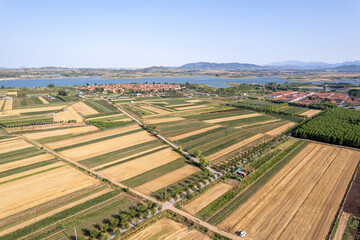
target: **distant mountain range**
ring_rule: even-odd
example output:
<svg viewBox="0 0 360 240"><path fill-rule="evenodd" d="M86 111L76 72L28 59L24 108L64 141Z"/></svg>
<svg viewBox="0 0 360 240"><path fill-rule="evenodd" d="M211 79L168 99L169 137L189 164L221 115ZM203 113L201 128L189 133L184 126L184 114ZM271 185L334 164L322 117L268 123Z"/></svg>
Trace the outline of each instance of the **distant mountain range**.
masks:
<svg viewBox="0 0 360 240"><path fill-rule="evenodd" d="M203 62L199 62L197 63L190 63L183 65L178 68L183 69L189 69L200 70L198 69L205 70L225 70L244 69L249 69L260 68L262 67L254 64L244 63L217 63Z"/></svg>
<svg viewBox="0 0 360 240"><path fill-rule="evenodd" d="M356 61L348 61L340 63L331 64L322 62L313 62L293 61L289 61L277 62L269 64L268 66L272 67L281 68L286 68L291 69L289 68L296 69L328 69L335 68L343 66L358 66L360 65L360 61L358 60Z"/></svg>
<svg viewBox="0 0 360 240"><path fill-rule="evenodd" d="M277 62L262 66L248 63L216 63L204 62L190 63L183 65L177 68L183 69L196 70L228 70L265 69L295 69L302 70L300 69L319 70L325 70L327 69L339 71L359 71L360 61L350 61L339 63L332 64L321 62L313 62L293 61L289 61Z"/></svg>

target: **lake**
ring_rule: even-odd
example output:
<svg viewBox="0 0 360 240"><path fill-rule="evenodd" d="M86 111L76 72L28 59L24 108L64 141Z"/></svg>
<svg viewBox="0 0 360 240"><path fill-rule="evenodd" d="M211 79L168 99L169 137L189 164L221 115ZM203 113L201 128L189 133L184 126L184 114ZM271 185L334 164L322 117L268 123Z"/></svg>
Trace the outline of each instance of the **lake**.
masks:
<svg viewBox="0 0 360 240"><path fill-rule="evenodd" d="M107 84L112 83L116 84L127 83L144 83L146 82L151 83L155 82L164 83L176 83L185 84L186 82L200 84L206 84L212 87L216 87L225 88L232 86L226 83L247 83L249 84L254 83L263 84L271 82L275 82L279 84L286 83L281 77L260 77L254 78L232 79L217 78L213 77L202 76L200 77L177 77L171 78L151 77L147 78L127 79L102 79L99 77L75 78L46 79L30 79L12 80L8 80L0 81L0 85L7 87L43 87L48 85L52 83L57 86L62 86L85 85L88 83L92 85L96 83L99 84ZM336 83L340 82L343 83L360 84L360 81L334 81L331 83ZM319 82L311 82L317 84L323 83L318 81Z"/></svg>

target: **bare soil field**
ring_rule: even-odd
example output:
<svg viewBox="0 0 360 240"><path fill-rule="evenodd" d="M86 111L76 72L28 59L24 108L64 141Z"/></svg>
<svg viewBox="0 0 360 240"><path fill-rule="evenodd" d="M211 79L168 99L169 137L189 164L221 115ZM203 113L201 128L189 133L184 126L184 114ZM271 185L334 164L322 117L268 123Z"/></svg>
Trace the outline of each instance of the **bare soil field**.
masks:
<svg viewBox="0 0 360 240"><path fill-rule="evenodd" d="M146 120L146 123L149 124L155 124L169 122L184 120L184 118L178 117L170 117L168 118L164 118L150 119Z"/></svg>
<svg viewBox="0 0 360 240"><path fill-rule="evenodd" d="M99 130L94 126L92 125L87 125L89 126L78 127L68 128L56 130L39 132L33 133L24 134L25 137L31 139L35 140L44 138L57 136L68 135L72 134L73 135L81 134L91 132Z"/></svg>
<svg viewBox="0 0 360 240"><path fill-rule="evenodd" d="M170 140L175 141L191 136L205 132L221 127L223 126L219 125L212 125L214 126L209 126L211 127L204 128L187 133L175 136L176 137L171 137Z"/></svg>
<svg viewBox="0 0 360 240"><path fill-rule="evenodd" d="M305 233L307 239L323 239L327 236L332 222L338 209L352 175L360 159L360 152L321 144L310 143L256 193L218 226L233 233L240 231L247 231L247 235L243 239L303 239Z"/></svg>
<svg viewBox="0 0 360 240"><path fill-rule="evenodd" d="M122 133L123 133L134 130L140 128L136 125L132 125L124 127L113 129L105 131L101 131L84 135L79 136L75 136L70 138L46 144L49 148L55 149L71 145L89 141Z"/></svg>
<svg viewBox="0 0 360 240"><path fill-rule="evenodd" d="M226 154L231 152L256 140L259 139L265 135L263 134L257 134L244 140L219 151L206 157L207 160L212 161Z"/></svg>
<svg viewBox="0 0 360 240"><path fill-rule="evenodd" d="M174 183L191 175L199 171L199 168L189 165L186 166L172 172L166 174L153 180L146 183L135 188L137 190L145 194L149 195L153 192L157 191L157 190Z"/></svg>
<svg viewBox="0 0 360 240"><path fill-rule="evenodd" d="M65 111L61 111L54 114L54 121L62 121L67 122L70 120L74 120L77 122L83 122L83 119L81 115L77 112L75 110L72 106L65 108Z"/></svg>
<svg viewBox="0 0 360 240"><path fill-rule="evenodd" d="M54 158L55 157L51 155L46 153L47 154L43 154L20 160L3 164L0 165L0 172L5 171L23 166L33 164L35 163L44 161L49 160Z"/></svg>
<svg viewBox="0 0 360 240"><path fill-rule="evenodd" d="M171 240L175 239L180 240L195 240L199 239L206 240L210 240L210 237L194 229L189 230L187 226L181 224L166 218L165 219L161 219L156 222L133 236L128 240L147 240L151 239L164 240Z"/></svg>
<svg viewBox="0 0 360 240"><path fill-rule="evenodd" d="M3 99L0 99L0 109L1 111L4 101Z"/></svg>
<svg viewBox="0 0 360 240"><path fill-rule="evenodd" d="M97 111L86 104L82 102L78 102L78 103L72 105L74 109L82 115L85 116L96 114L98 114L98 112Z"/></svg>
<svg viewBox="0 0 360 240"><path fill-rule="evenodd" d="M0 153L3 153L17 150L27 148L32 147L34 146L28 143L22 139L17 138L15 139L5 139L5 141L0 142Z"/></svg>
<svg viewBox="0 0 360 240"><path fill-rule="evenodd" d="M185 102L195 103L198 102L202 102L204 101L199 99L195 99L193 100L189 100Z"/></svg>
<svg viewBox="0 0 360 240"><path fill-rule="evenodd" d="M142 105L141 108L143 108L147 110L149 110L156 113L160 114L165 113L169 113L169 111L162 109L152 106L150 106Z"/></svg>
<svg viewBox="0 0 360 240"><path fill-rule="evenodd" d="M194 215L213 201L215 200L222 195L232 188L233 186L230 185L225 183L218 183L212 187L203 194L192 201L188 204L184 206L184 209L191 214Z"/></svg>
<svg viewBox="0 0 360 240"><path fill-rule="evenodd" d="M64 166L47 172L42 173L12 182L0 185L0 195L2 196L0 204L1 211L0 214L0 219L35 206L57 198L64 195L68 194L98 183L98 181L69 166L65 165Z"/></svg>
<svg viewBox="0 0 360 240"><path fill-rule="evenodd" d="M354 215L359 218L360 218L360 165L359 167L354 180L351 187L348 195L345 202L343 210L345 212L350 213Z"/></svg>
<svg viewBox="0 0 360 240"><path fill-rule="evenodd" d="M44 104L49 104L49 102L42 97L40 96L37 98Z"/></svg>
<svg viewBox="0 0 360 240"><path fill-rule="evenodd" d="M204 120L204 122L211 123L215 123L229 121L248 118L259 116L262 116L262 114L256 113L251 113L253 114L248 114L235 116L229 117L220 118L208 120Z"/></svg>
<svg viewBox="0 0 360 240"><path fill-rule="evenodd" d="M296 123L292 122L288 122L290 123L284 123L284 125L280 127L274 129L265 133L265 135L275 136L282 133L283 132L287 130L296 125Z"/></svg>
<svg viewBox="0 0 360 240"><path fill-rule="evenodd" d="M243 125L235 127L233 127L237 129L251 126L262 124L272 123L277 122L282 120L279 119L272 119L274 120L269 120L267 121L254 123L245 125Z"/></svg>
<svg viewBox="0 0 360 240"><path fill-rule="evenodd" d="M209 107L206 105L194 105L196 106L191 106L176 108L177 111L187 110L192 109L196 109Z"/></svg>
<svg viewBox="0 0 360 240"><path fill-rule="evenodd" d="M305 112L300 114L301 115L309 117L311 117L320 113L322 111L320 110L309 110Z"/></svg>
<svg viewBox="0 0 360 240"><path fill-rule="evenodd" d="M136 133L107 140L86 145L62 151L60 153L64 156L75 161L79 161L88 158L100 155L109 152L113 151L132 146L138 144L151 141L156 139L147 132L141 131Z"/></svg>
<svg viewBox="0 0 360 240"><path fill-rule="evenodd" d="M116 181L120 182L140 174L175 160L181 157L176 152L169 148L141 157L131 161L125 162L125 163L108 168L99 172Z"/></svg>

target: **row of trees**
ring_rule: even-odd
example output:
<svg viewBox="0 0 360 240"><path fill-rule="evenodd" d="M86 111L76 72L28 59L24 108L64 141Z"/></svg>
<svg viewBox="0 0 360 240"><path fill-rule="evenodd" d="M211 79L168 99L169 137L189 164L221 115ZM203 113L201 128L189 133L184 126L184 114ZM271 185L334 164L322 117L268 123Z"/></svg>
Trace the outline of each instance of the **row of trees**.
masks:
<svg viewBox="0 0 360 240"><path fill-rule="evenodd" d="M319 141L336 144L353 147L360 147L360 111L350 109L338 108L334 108L326 111L314 118L309 121L307 121L298 127L294 132L294 136L302 138L306 138Z"/></svg>
<svg viewBox="0 0 360 240"><path fill-rule="evenodd" d="M159 206L155 203L149 200L146 200L146 205L142 204L132 207L126 212L120 211L118 215L113 215L108 219L103 219L102 223L96 224L90 229L82 229L83 235L78 237L78 240L93 239L97 239L101 238L102 240L106 240L110 238L110 233L114 233L116 236L120 235L120 229L128 229L131 222L136 224L137 220L141 218L144 220L148 218L150 214L153 215L157 212L161 210L161 206ZM75 239L74 235L71 239Z"/></svg>

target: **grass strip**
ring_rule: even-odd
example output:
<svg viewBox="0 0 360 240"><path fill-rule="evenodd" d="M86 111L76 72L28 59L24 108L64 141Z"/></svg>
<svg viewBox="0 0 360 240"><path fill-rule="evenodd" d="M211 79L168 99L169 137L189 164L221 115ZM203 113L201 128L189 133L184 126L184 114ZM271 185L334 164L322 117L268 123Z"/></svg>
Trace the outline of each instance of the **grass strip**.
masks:
<svg viewBox="0 0 360 240"><path fill-rule="evenodd" d="M126 162L131 161L135 159L143 157L151 154L162 150L168 148L168 146L164 146L164 147L159 148L149 152L143 153L145 154L138 155L134 157L129 158L125 160L108 165L98 169L96 170L99 171L115 166L122 164Z"/></svg>
<svg viewBox="0 0 360 240"><path fill-rule="evenodd" d="M55 151L64 151L66 150L75 148L87 145L94 143L95 143L107 140L119 137L132 134L137 132L144 131L141 129L136 129L134 130L125 132L109 136L101 138L96 139L89 141L79 143L55 149Z"/></svg>
<svg viewBox="0 0 360 240"><path fill-rule="evenodd" d="M43 152L38 151L34 153L30 152L30 154L26 153L23 155L18 156L16 157L12 157L14 156L7 158L3 159L0 161L0 165L5 164L11 162L22 160L28 158L40 155L47 153L43 151Z"/></svg>
<svg viewBox="0 0 360 240"><path fill-rule="evenodd" d="M11 157L18 156L19 154L23 154L35 151L37 150L36 147L30 147L26 148L18 150L8 152L4 153L1 153L0 155L0 159L10 158Z"/></svg>
<svg viewBox="0 0 360 240"><path fill-rule="evenodd" d="M146 172L126 180L122 182L124 184L132 188L142 185L148 182L180 168L186 165L185 159L184 158L180 158L173 161Z"/></svg>
<svg viewBox="0 0 360 240"><path fill-rule="evenodd" d="M63 165L59 166L58 166L51 168L47 169L37 172L23 176L16 178L12 179L2 182L0 182L0 185L15 181L28 177L43 173L49 171L65 166Z"/></svg>
<svg viewBox="0 0 360 240"><path fill-rule="evenodd" d="M10 169L6 171L0 172L0 178L6 177L12 175L23 172L27 171L41 167L49 165L54 163L58 161L55 159L51 159L49 160L43 161L28 165L19 167L18 168Z"/></svg>
<svg viewBox="0 0 360 240"><path fill-rule="evenodd" d="M121 193L119 192L121 191L113 191L100 196L90 200L78 205L46 218L39 221L23 228L9 234L2 236L0 236L0 240L17 239L18 239L25 236L30 234L46 226L54 223L70 216L87 209L92 206L107 200Z"/></svg>
<svg viewBox="0 0 360 240"><path fill-rule="evenodd" d="M237 191L241 191L249 186L244 192L239 195L232 201L227 205L220 211L208 220L209 223L214 224L218 224L224 220L229 216L261 188L265 184L278 172L297 155L300 151L304 149L308 143L299 140L285 150L281 152L271 159L262 165L256 170L242 181L237 187ZM217 208L216 211L219 209L221 208ZM250 186L248 185L253 184Z"/></svg>

